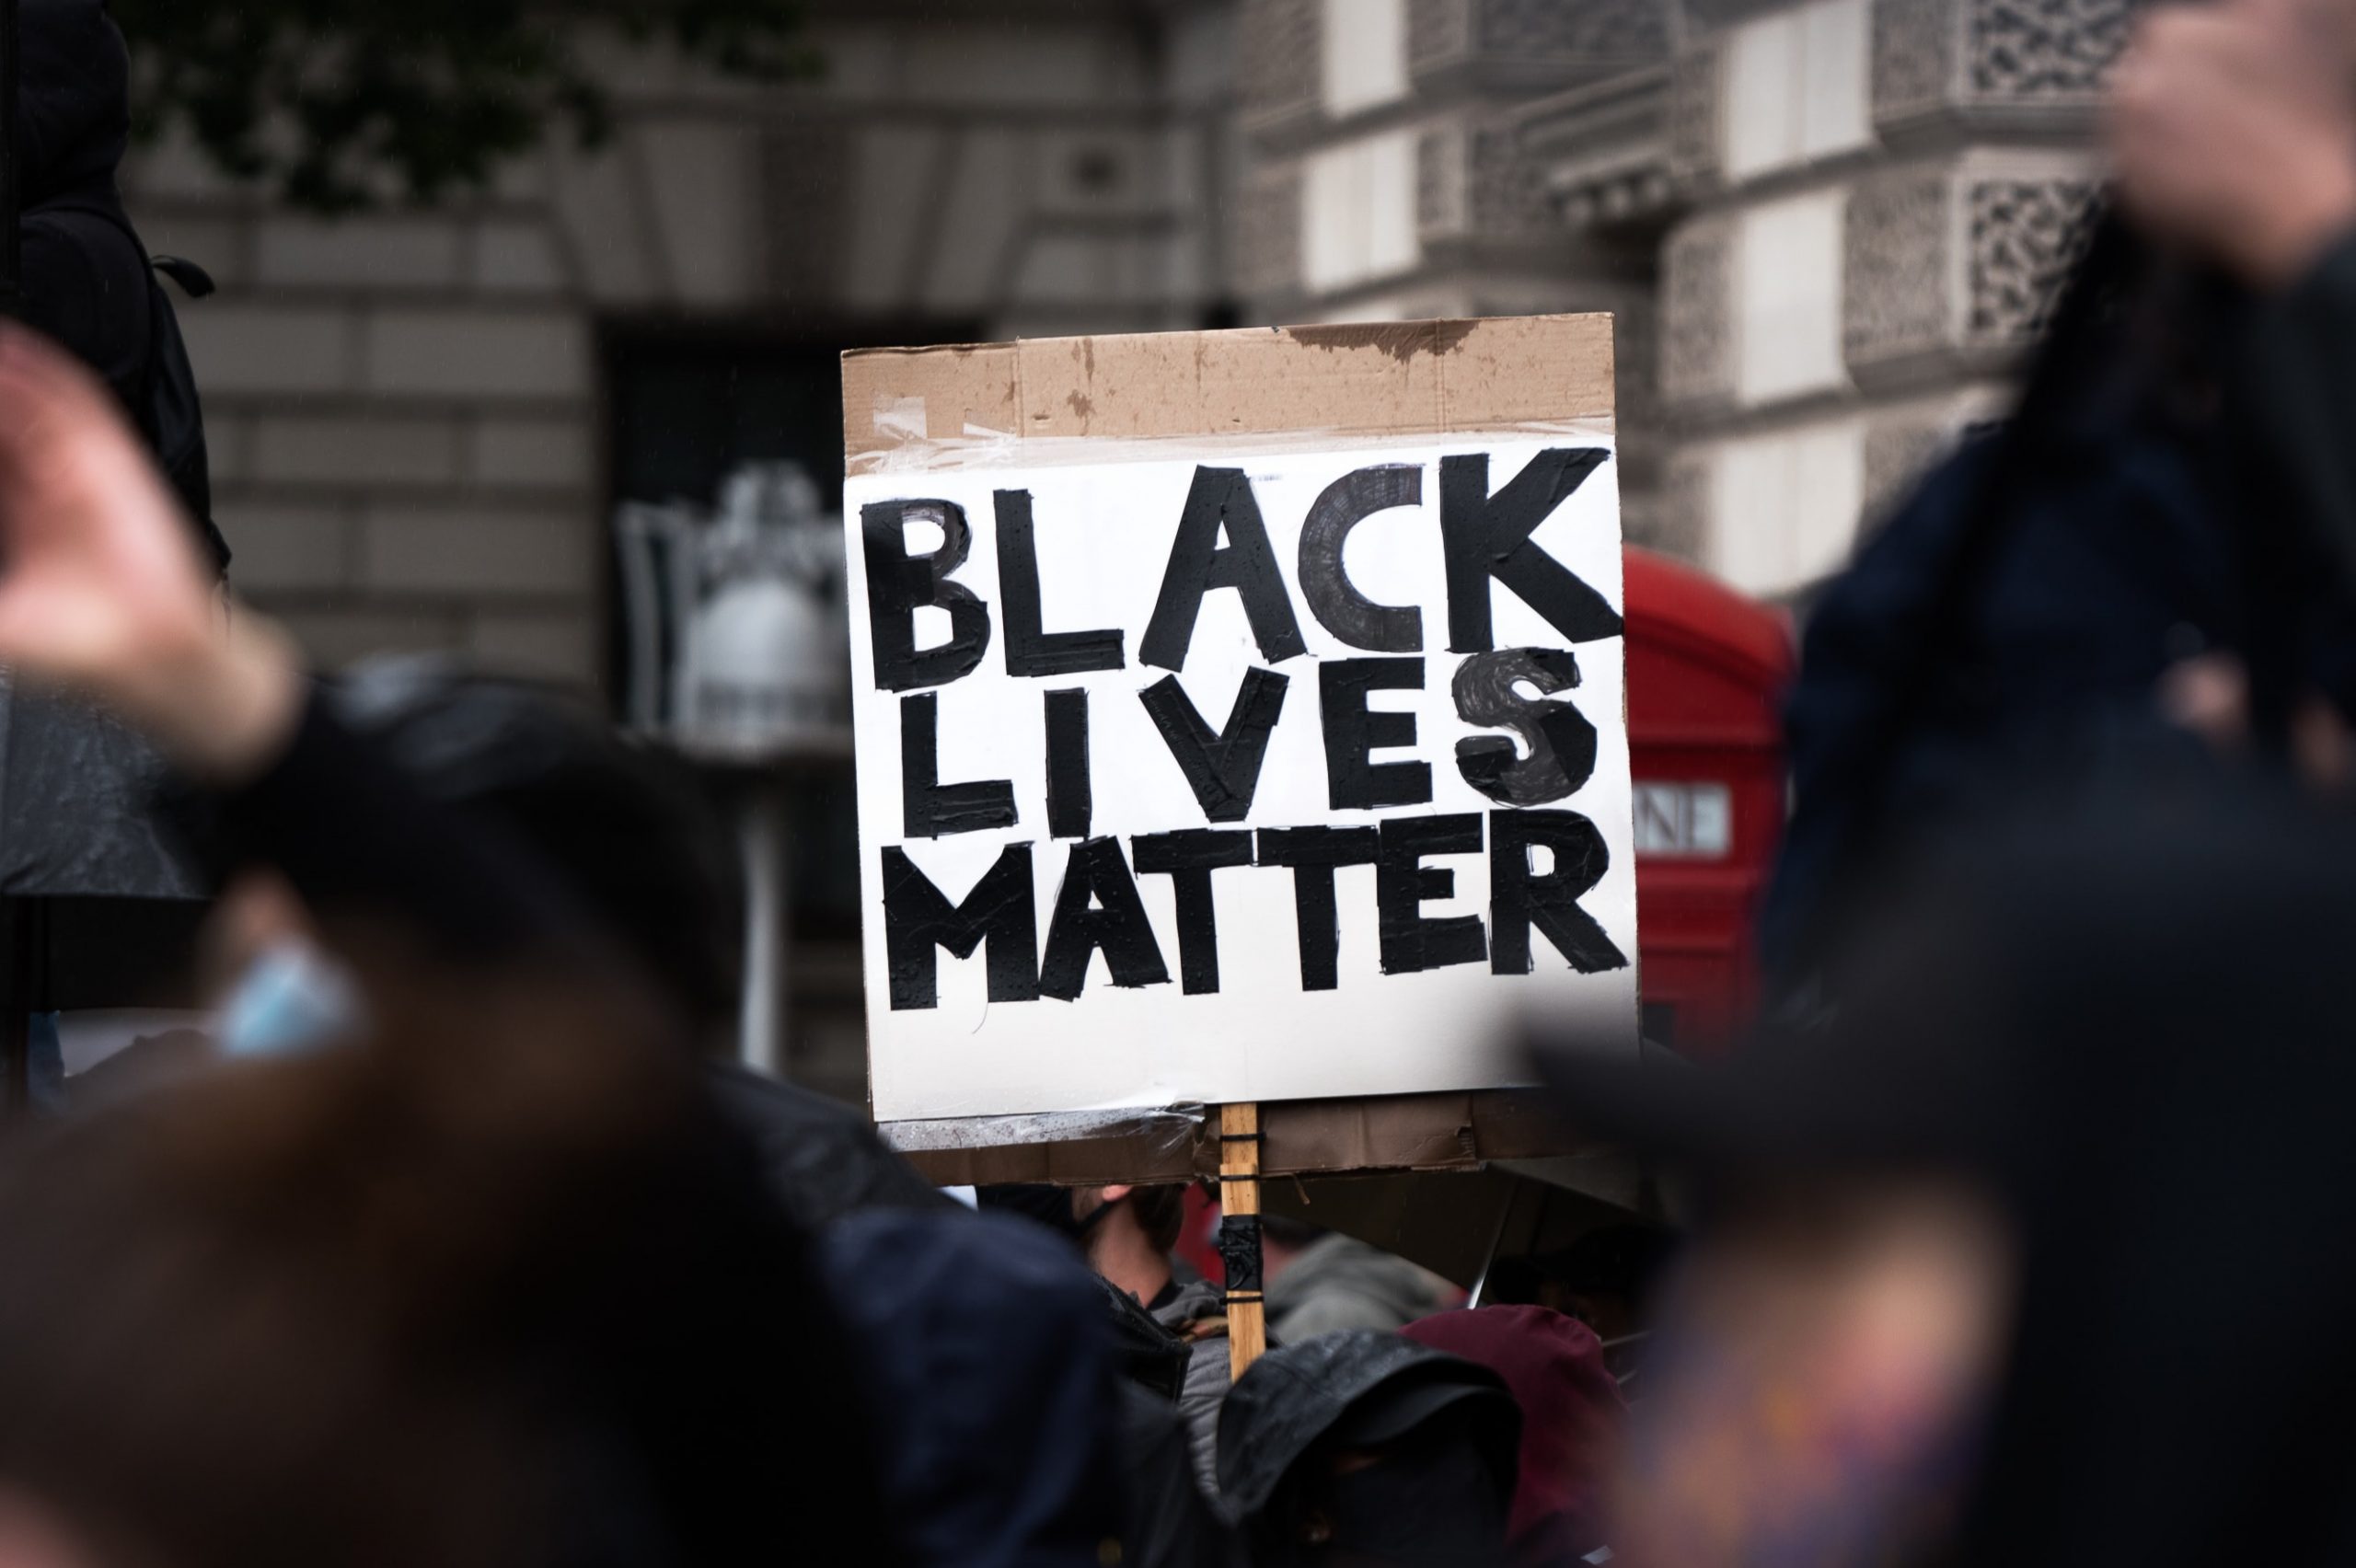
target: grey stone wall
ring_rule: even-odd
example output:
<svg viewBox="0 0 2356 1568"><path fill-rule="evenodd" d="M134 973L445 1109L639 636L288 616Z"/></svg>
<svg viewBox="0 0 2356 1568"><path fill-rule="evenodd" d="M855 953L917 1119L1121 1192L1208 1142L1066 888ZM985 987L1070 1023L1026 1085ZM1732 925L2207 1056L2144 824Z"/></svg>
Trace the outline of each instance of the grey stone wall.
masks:
<svg viewBox="0 0 2356 1568"><path fill-rule="evenodd" d="M274 209L176 146L142 156L127 174L127 195L151 247L202 261L223 282L221 295L182 310L212 431L220 513L242 594L285 618L323 663L385 651L460 651L522 673L587 685L601 665L607 502L598 333L608 321L706 329L733 323L981 321L996 331L1077 331L1192 326L1224 286L1223 254L1293 241L1234 200L1230 131L1237 67L1228 6L1159 6L1150 27L1126 6L1076 7L1063 25L969 6L956 21L861 20L855 6L824 5L814 39L829 67L821 84L776 90L716 80L654 54L613 53L604 63L621 102L621 133L595 155L558 144L506 170L495 192L441 211L387 213L329 225ZM1312 16L1306 0L1276 0L1267 15Z"/></svg>

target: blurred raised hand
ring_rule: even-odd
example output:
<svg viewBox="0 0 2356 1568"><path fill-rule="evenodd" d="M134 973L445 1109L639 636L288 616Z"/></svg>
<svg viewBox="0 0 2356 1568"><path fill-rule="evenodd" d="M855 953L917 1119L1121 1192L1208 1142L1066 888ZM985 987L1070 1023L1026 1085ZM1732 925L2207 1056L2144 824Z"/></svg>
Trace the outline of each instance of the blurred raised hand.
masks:
<svg viewBox="0 0 2356 1568"><path fill-rule="evenodd" d="M2157 6L2144 14L2111 81L2108 132L2120 207L2147 233L2225 268L2262 290L2293 282L2339 236L2356 229L2356 0L2228 0L2221 5Z"/></svg>
<svg viewBox="0 0 2356 1568"><path fill-rule="evenodd" d="M143 729L176 761L199 775L230 780L265 767L295 723L302 701L301 668L285 636L261 617L226 614L198 559L179 504L104 388L64 352L27 329L0 322L0 662L20 676L100 700Z"/></svg>

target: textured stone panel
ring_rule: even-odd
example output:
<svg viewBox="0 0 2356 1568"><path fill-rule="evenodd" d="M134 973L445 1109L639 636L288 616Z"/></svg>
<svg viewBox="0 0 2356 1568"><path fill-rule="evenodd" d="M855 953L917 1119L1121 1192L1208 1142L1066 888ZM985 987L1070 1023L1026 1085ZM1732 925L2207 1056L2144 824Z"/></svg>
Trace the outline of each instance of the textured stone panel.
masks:
<svg viewBox="0 0 2356 1568"><path fill-rule="evenodd" d="M1974 343L1996 343L2030 339L2041 331L2057 288L2085 241L2090 204L2098 188L2091 178L1981 179L1970 185L1967 200L1969 258L1968 335Z"/></svg>
<svg viewBox="0 0 2356 1568"><path fill-rule="evenodd" d="M1475 0L1476 48L1481 54L1513 59L1564 57L1600 60L1648 60L1665 57L1669 44L1668 19L1663 0Z"/></svg>
<svg viewBox="0 0 2356 1568"><path fill-rule="evenodd" d="M1971 0L1968 46L1971 91L1980 98L2013 98L2090 97L2099 89L2102 77L2123 47L2133 11L2130 0Z"/></svg>
<svg viewBox="0 0 2356 1568"><path fill-rule="evenodd" d="M1729 397L1734 384L1734 341L1730 314L1733 279L1733 229L1726 219L1705 219L1687 225L1673 235L1666 247L1660 330L1660 378L1663 399L1674 405Z"/></svg>
<svg viewBox="0 0 2356 1568"><path fill-rule="evenodd" d="M1949 185L1946 176L1936 170L1890 172L1864 180L1853 191L1848 207L1844 240L1843 345L1852 365L1934 349L1952 341L1954 314L1949 290L1951 231Z"/></svg>
<svg viewBox="0 0 2356 1568"><path fill-rule="evenodd" d="M1508 123L1472 127L1469 139L1469 189L1472 233L1482 236L1499 239L1524 238L1559 227L1540 161L1524 154L1516 130Z"/></svg>
<svg viewBox="0 0 2356 1568"><path fill-rule="evenodd" d="M1472 29L1472 0L1409 0L1408 23L1408 47L1411 70L1426 69L1461 58L1469 50Z"/></svg>
<svg viewBox="0 0 2356 1568"><path fill-rule="evenodd" d="M1321 22L1319 0L1246 0L1242 14L1239 88L1247 113L1266 114L1312 106L1319 98L1321 60Z"/></svg>
<svg viewBox="0 0 2356 1568"><path fill-rule="evenodd" d="M1426 236L1444 237L1463 235L1471 225L1472 196L1467 168L1471 158L1466 131L1461 122L1453 121L1426 129L1419 137L1417 148L1417 222L1419 233Z"/></svg>
<svg viewBox="0 0 2356 1568"><path fill-rule="evenodd" d="M1302 282L1302 179L1298 165L1259 171L1244 187L1232 233L1234 274L1243 293L1255 297L1298 291Z"/></svg>
<svg viewBox="0 0 2356 1568"><path fill-rule="evenodd" d="M1871 97L1876 121L1888 121L1931 110L1948 102L1955 89L1959 27L1956 0L1875 0L1872 13Z"/></svg>
<svg viewBox="0 0 2356 1568"><path fill-rule="evenodd" d="M1720 119L1723 93L1722 52L1715 43L1685 51L1675 61L1671 75L1669 140L1672 175L1690 181L1715 174L1719 164Z"/></svg>

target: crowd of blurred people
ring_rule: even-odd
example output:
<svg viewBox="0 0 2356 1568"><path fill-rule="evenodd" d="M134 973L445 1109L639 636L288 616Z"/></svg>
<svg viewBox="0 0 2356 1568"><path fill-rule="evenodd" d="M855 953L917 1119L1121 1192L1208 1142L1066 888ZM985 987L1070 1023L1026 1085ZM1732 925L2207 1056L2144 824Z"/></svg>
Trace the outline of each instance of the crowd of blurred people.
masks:
<svg viewBox="0 0 2356 1568"><path fill-rule="evenodd" d="M2356 571L2356 10L2344 0L2248 0L2145 17L2118 75L2110 122L2119 184L2015 420L1940 467L1815 606L1791 712L1796 815L1766 928L1778 990L1759 1040L1718 1072L1546 1055L1569 1113L1686 1172L1691 1240L1634 1221L1490 1271L1478 1299L1355 1239L1276 1216L1265 1222L1269 1352L1233 1377L1224 1294L1175 1257L1184 1194L1174 1186L998 1187L961 1205L902 1163L856 1112L723 1061L742 916L726 839L663 762L548 695L412 661L314 683L283 630L225 598L196 441L156 400L185 363L111 184L126 126L119 48L95 0L27 0L26 259L42 329L0 329L0 664L134 725L185 783L157 806L221 890L208 940L221 1028L143 1047L7 1136L0 1160L0 1568L821 1562L1195 1567L2350 1561L2345 1316L2356 1306L2356 1145L2339 1125L2356 1068L2339 956L2356 938L2356 826L2345 811Z"/></svg>

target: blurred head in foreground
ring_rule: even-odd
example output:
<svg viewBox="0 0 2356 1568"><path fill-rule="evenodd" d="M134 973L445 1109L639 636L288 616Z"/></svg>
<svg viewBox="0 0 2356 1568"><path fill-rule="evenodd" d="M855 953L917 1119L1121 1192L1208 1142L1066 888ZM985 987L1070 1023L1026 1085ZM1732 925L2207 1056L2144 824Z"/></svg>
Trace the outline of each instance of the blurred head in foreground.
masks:
<svg viewBox="0 0 2356 1568"><path fill-rule="evenodd" d="M217 1568L707 1562L808 1534L813 1513L872 1545L878 1525L859 1446L792 1405L853 1412L799 1251L698 1123L683 1055L606 994L588 998L473 974L377 984L372 1048L240 1065L70 1124L13 1158L0 1185L0 1568Z"/></svg>
<svg viewBox="0 0 2356 1568"><path fill-rule="evenodd" d="M445 659L403 655L367 662L333 679L325 693L337 720L369 740L422 793L476 820L532 858L575 907L595 920L682 1028L705 1048L722 1043L734 1022L740 992L743 889L732 841L691 778L549 690L476 673ZM232 1055L265 1055L297 1051L362 1029L360 1000L335 951L347 933L328 931L274 870L218 860L202 802L187 801L182 824L202 848L214 854L225 890L211 925L211 960L224 1000L224 1042Z"/></svg>
<svg viewBox="0 0 2356 1568"><path fill-rule="evenodd" d="M1958 846L1945 869L1895 896L1865 940L1836 1016L1760 1042L1724 1072L1563 1065L1557 1076L1582 1115L1713 1175L1703 1240L1671 1296L1639 1419L1630 1506L1613 1544L1637 1563L1946 1562L2024 1563L2348 1561L2356 1522L2343 1481L2356 1454L2343 1413L2356 1380L2346 1322L2356 1310L2356 1146L2344 1125L2356 1084L2345 953L2356 948L2356 823L2256 785L2198 782L2099 797Z"/></svg>

